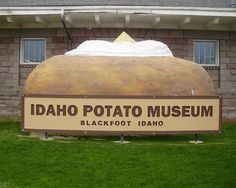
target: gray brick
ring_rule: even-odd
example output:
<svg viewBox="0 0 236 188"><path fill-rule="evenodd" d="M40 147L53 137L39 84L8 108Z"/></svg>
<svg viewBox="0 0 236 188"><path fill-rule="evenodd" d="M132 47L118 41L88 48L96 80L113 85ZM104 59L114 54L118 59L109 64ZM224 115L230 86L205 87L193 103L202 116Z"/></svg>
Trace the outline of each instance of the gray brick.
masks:
<svg viewBox="0 0 236 188"><path fill-rule="evenodd" d="M26 29L28 30L14 29L16 30L12 30L12 36L16 37L18 41L19 37L25 38L24 37L28 38L31 37L38 37L36 38L45 37L54 36L56 35L56 31L53 29Z"/></svg>
<svg viewBox="0 0 236 188"><path fill-rule="evenodd" d="M0 33L0 38L5 38L10 37L10 33L9 30L2 30L1 28Z"/></svg>
<svg viewBox="0 0 236 188"><path fill-rule="evenodd" d="M232 83L230 82L221 82L221 88L232 88Z"/></svg>
<svg viewBox="0 0 236 188"><path fill-rule="evenodd" d="M1 61L0 64L2 67L11 67L12 66L12 62L10 61ZM0 67L0 69L1 69L1 68Z"/></svg>
<svg viewBox="0 0 236 188"><path fill-rule="evenodd" d="M9 73L17 73L18 75L19 71L19 67L17 68L12 67L10 68L9 69Z"/></svg>
<svg viewBox="0 0 236 188"><path fill-rule="evenodd" d="M230 49L231 52L235 52L236 54L236 46L231 46Z"/></svg>
<svg viewBox="0 0 236 188"><path fill-rule="evenodd" d="M10 44L6 43L0 43L0 49L8 49L10 46Z"/></svg>
<svg viewBox="0 0 236 188"><path fill-rule="evenodd" d="M228 57L221 57L220 60L220 64L226 63L230 63L231 59Z"/></svg>
<svg viewBox="0 0 236 188"><path fill-rule="evenodd" d="M191 30L188 30L184 31L184 36L185 38L202 39L213 39L217 40L222 39L229 39L229 34L228 32L214 31L202 31L194 30L196 31Z"/></svg>
<svg viewBox="0 0 236 188"><path fill-rule="evenodd" d="M231 70L231 72L230 70L231 74L236 75L236 70ZM235 80L236 80L236 79L235 78Z"/></svg>
<svg viewBox="0 0 236 188"><path fill-rule="evenodd" d="M0 56L0 61L9 61L10 57L9 59L9 56Z"/></svg>
<svg viewBox="0 0 236 188"><path fill-rule="evenodd" d="M19 56L15 55L11 55L9 59L11 61L15 62L19 62L20 58L19 60Z"/></svg>
<svg viewBox="0 0 236 188"><path fill-rule="evenodd" d="M220 45L220 51L225 52L225 51L229 51L230 50L230 46L222 45Z"/></svg>
<svg viewBox="0 0 236 188"><path fill-rule="evenodd" d="M230 63L236 64L236 58L230 58Z"/></svg>
<svg viewBox="0 0 236 188"><path fill-rule="evenodd" d="M6 73L10 70L9 69L8 67L0 67L0 73Z"/></svg>
<svg viewBox="0 0 236 188"><path fill-rule="evenodd" d="M227 63L227 68L230 69L236 69L236 63L229 63L228 65Z"/></svg>
<svg viewBox="0 0 236 188"><path fill-rule="evenodd" d="M220 76L226 76L230 74L230 70L221 70L220 74L222 75Z"/></svg>
<svg viewBox="0 0 236 188"><path fill-rule="evenodd" d="M220 69L222 70L226 70L227 68L227 64L221 63L220 61Z"/></svg>
<svg viewBox="0 0 236 188"><path fill-rule="evenodd" d="M236 32L235 31L231 31L233 32L230 32L230 39L236 39Z"/></svg>
<svg viewBox="0 0 236 188"><path fill-rule="evenodd" d="M227 51L227 56L230 57L236 57L236 52L229 51L228 53Z"/></svg>
<svg viewBox="0 0 236 188"><path fill-rule="evenodd" d="M233 74L227 75L227 79L228 81L232 81L232 82L236 80L236 75L232 75ZM233 73L231 72L231 73ZM232 71L232 70L231 70ZM236 71L236 70L235 71Z"/></svg>
<svg viewBox="0 0 236 188"><path fill-rule="evenodd" d="M173 38L183 38L184 35L183 30L170 30L170 37Z"/></svg>

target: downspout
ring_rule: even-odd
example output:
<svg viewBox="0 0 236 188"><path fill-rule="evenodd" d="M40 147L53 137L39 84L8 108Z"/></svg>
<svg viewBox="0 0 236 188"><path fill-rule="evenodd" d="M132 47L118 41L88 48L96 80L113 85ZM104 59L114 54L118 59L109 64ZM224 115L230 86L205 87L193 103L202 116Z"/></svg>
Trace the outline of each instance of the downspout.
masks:
<svg viewBox="0 0 236 188"><path fill-rule="evenodd" d="M66 26L65 20L64 9L62 9L61 12L61 21L66 32L68 40L68 50L71 50L72 48L72 39L69 32L68 28Z"/></svg>

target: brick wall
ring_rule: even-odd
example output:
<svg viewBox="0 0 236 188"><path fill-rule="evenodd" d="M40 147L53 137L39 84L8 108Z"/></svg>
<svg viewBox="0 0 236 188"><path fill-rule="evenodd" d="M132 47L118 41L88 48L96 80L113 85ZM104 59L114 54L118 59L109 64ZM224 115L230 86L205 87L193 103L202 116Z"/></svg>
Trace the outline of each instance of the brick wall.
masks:
<svg viewBox="0 0 236 188"><path fill-rule="evenodd" d="M236 32L210 31L173 30L164 29L160 30L154 29L125 29L128 34L134 38L140 38L158 40L163 42L168 45L174 55L174 56L190 60L193 60L193 43L195 39L213 39L219 41L220 51L220 67L215 70L207 70L214 81L214 85L216 93L223 96L223 114L225 120L236 120ZM20 111L20 96L25 80L30 72L32 71L33 67L25 67L19 66L20 56L20 38L47 38L47 58L59 54L63 54L67 51L68 45L67 37L64 29L22 29L20 30L0 30L0 101L0 116L7 115L17 115ZM124 29L101 28L97 28L95 29L69 29L72 37L72 47L74 48L79 44L86 40L100 38L116 38Z"/></svg>
<svg viewBox="0 0 236 188"><path fill-rule="evenodd" d="M20 93L19 92L19 41L17 38L11 37L10 32L4 30L0 32L0 89L0 115L17 115L19 112L19 107L20 103L19 98Z"/></svg>

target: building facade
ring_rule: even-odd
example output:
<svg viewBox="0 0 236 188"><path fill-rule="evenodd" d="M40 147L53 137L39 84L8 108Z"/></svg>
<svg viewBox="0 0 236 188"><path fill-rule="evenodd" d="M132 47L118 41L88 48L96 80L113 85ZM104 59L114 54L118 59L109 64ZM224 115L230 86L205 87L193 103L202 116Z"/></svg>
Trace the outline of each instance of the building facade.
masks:
<svg viewBox="0 0 236 188"><path fill-rule="evenodd" d="M223 117L225 121L236 121L236 7L236 2L232 0L184 1L186 0L164 1L156 1L152 0L144 1L104 1L93 0L88 2L71 0L67 1L31 1L27 0L15 1L9 1L2 0L0 3L0 116L19 116L21 108L21 96L23 87L26 79L30 72L42 61L52 56L62 54L71 49L76 47L85 40L99 39L112 40L118 36L122 31L126 31L131 37L137 40L147 40L149 39L161 41L168 45L174 56L193 61L202 65L209 73L214 83L215 93L222 96L223 100Z"/></svg>

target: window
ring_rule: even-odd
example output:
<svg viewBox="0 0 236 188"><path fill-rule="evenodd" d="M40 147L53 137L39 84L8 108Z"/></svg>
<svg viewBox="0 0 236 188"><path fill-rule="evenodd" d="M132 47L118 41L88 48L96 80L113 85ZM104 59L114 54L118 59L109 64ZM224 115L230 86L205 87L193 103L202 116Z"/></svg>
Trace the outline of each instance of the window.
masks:
<svg viewBox="0 0 236 188"><path fill-rule="evenodd" d="M39 63L46 59L46 39L33 39L25 38L21 40L21 63L25 64L26 63Z"/></svg>
<svg viewBox="0 0 236 188"><path fill-rule="evenodd" d="M204 66L215 66L219 65L219 45L218 41L208 40L195 40L194 43L194 60L195 62Z"/></svg>

